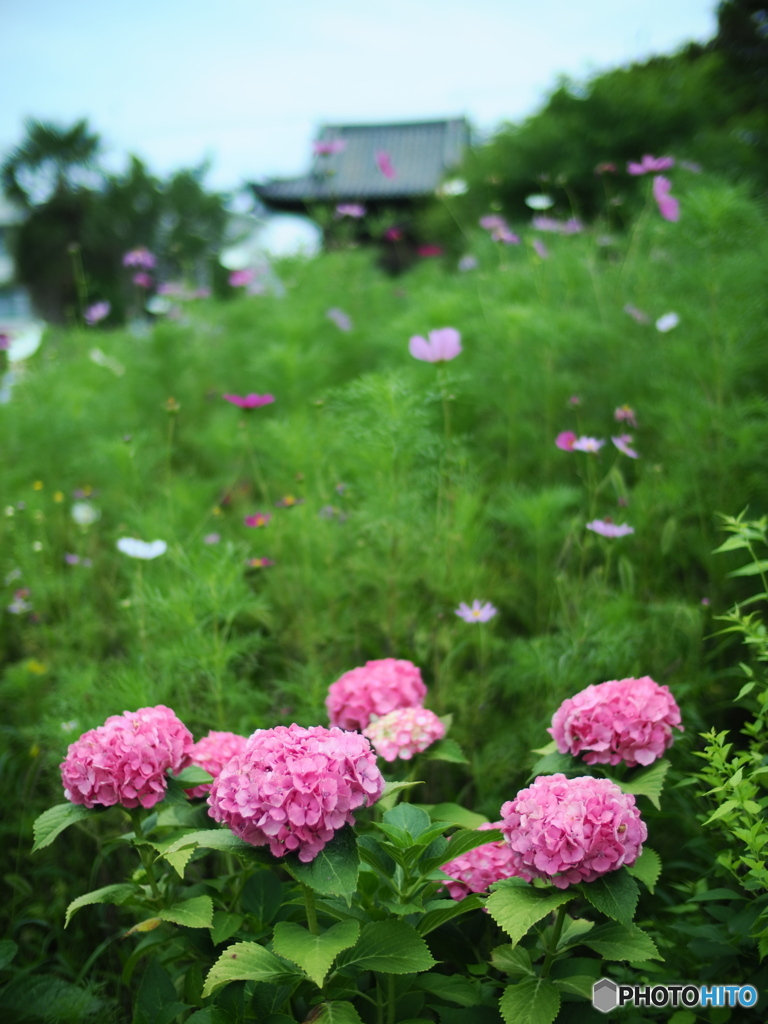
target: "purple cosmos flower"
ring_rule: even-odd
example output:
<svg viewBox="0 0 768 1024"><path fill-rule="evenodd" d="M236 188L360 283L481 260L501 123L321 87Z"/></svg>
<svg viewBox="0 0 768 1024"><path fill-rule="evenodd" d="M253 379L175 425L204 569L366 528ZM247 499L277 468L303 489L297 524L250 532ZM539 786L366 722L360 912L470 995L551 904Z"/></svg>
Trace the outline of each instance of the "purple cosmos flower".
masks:
<svg viewBox="0 0 768 1024"><path fill-rule="evenodd" d="M7 351L10 347L11 342L9 336L4 333L0 333L0 351Z"/></svg>
<svg viewBox="0 0 768 1024"><path fill-rule="evenodd" d="M648 324L650 319L648 315L632 304L626 304L624 307L624 312L631 316L638 324Z"/></svg>
<svg viewBox="0 0 768 1024"><path fill-rule="evenodd" d="M611 437L612 442L618 450L627 456L634 459L640 458L638 454L633 448L629 447L632 441L632 436L627 434L623 434L617 437Z"/></svg>
<svg viewBox="0 0 768 1024"><path fill-rule="evenodd" d="M635 533L634 528L626 524L615 524L609 516L604 519L596 519L586 524L586 528L604 537L611 538L616 538Z"/></svg>
<svg viewBox="0 0 768 1024"><path fill-rule="evenodd" d="M605 443L606 441L587 436L582 436L573 442L572 449L573 450L596 454Z"/></svg>
<svg viewBox="0 0 768 1024"><path fill-rule="evenodd" d="M261 395L253 393L243 396L228 393L222 395L223 399L243 409L252 409L273 403L275 400L274 396L270 394Z"/></svg>
<svg viewBox="0 0 768 1024"><path fill-rule="evenodd" d="M460 332L453 327L446 327L428 332L428 340L420 336L412 336L409 341L409 352L415 358L422 361L437 363L454 359L462 352Z"/></svg>
<svg viewBox="0 0 768 1024"><path fill-rule="evenodd" d="M666 220L672 222L678 222L680 215L680 205L678 200L670 195L671 183L666 177L660 175L654 177L652 187L654 199L656 200L661 216Z"/></svg>
<svg viewBox="0 0 768 1024"><path fill-rule="evenodd" d="M627 171L630 175L637 176L644 175L648 173L655 173L671 169L675 163L674 158L668 156L656 158L650 155L644 155L639 163L630 161L627 165Z"/></svg>
<svg viewBox="0 0 768 1024"><path fill-rule="evenodd" d="M258 528L265 527L271 521L271 513L256 512L255 514L244 517L244 522L246 526L253 528Z"/></svg>
<svg viewBox="0 0 768 1024"><path fill-rule="evenodd" d="M674 312L669 312L658 318L655 325L657 330L662 333L666 333L672 330L679 324L680 320L679 316Z"/></svg>
<svg viewBox="0 0 768 1024"><path fill-rule="evenodd" d="M556 436L555 443L558 448L565 451L572 451L577 440L577 435L572 431L562 431Z"/></svg>
<svg viewBox="0 0 768 1024"><path fill-rule="evenodd" d="M78 565L81 560L79 555L74 553L65 553L64 558L65 563L69 565Z"/></svg>
<svg viewBox="0 0 768 1024"><path fill-rule="evenodd" d="M352 322L349 316L340 309L334 307L329 309L326 313L326 317L334 323L341 331L348 332L352 330Z"/></svg>
<svg viewBox="0 0 768 1024"><path fill-rule="evenodd" d="M152 287L152 279L150 274L140 271L133 275L132 280L137 287L148 289Z"/></svg>
<svg viewBox="0 0 768 1024"><path fill-rule="evenodd" d="M255 273L253 269L243 269L234 271L230 274L228 280L231 287L244 287L250 285L254 281Z"/></svg>
<svg viewBox="0 0 768 1024"><path fill-rule="evenodd" d="M625 404L615 409L614 418L617 422L625 422L629 425L634 428L638 426L635 412L631 407Z"/></svg>
<svg viewBox="0 0 768 1024"><path fill-rule="evenodd" d="M340 218L345 216L356 219L364 217L367 211L365 206L361 204L351 203L346 204L338 204L336 207L336 216Z"/></svg>
<svg viewBox="0 0 768 1024"><path fill-rule="evenodd" d="M391 156L387 151L380 150L375 153L375 161L380 172L388 179L393 179L398 175L392 163Z"/></svg>
<svg viewBox="0 0 768 1024"><path fill-rule="evenodd" d="M443 255L443 250L440 246L432 244L426 244L418 247L417 250L417 255L422 258L437 257Z"/></svg>
<svg viewBox="0 0 768 1024"><path fill-rule="evenodd" d="M208 545L214 545L219 543L221 538L220 534L213 532L214 533L209 533L204 536L203 542Z"/></svg>
<svg viewBox="0 0 768 1024"><path fill-rule="evenodd" d="M108 316L111 310L111 304L107 301L101 301L93 304L86 308L84 315L84 320L89 326L93 326Z"/></svg>
<svg viewBox="0 0 768 1024"><path fill-rule="evenodd" d="M467 622L473 623L478 622L487 622L497 614L497 609L489 602L482 603L478 600L474 600L471 607L462 601L457 609L455 609L455 614Z"/></svg>
<svg viewBox="0 0 768 1024"><path fill-rule="evenodd" d="M123 266L130 267L134 267L147 270L153 269L156 265L156 257L145 247L140 247L126 253L123 257Z"/></svg>
<svg viewBox="0 0 768 1024"><path fill-rule="evenodd" d="M316 140L313 144L313 154L320 156L327 156L336 154L344 151L346 147L346 141L341 138L326 140Z"/></svg>
<svg viewBox="0 0 768 1024"><path fill-rule="evenodd" d="M506 222L503 217L495 214L492 214L481 217L478 224L485 230L491 231L506 227Z"/></svg>

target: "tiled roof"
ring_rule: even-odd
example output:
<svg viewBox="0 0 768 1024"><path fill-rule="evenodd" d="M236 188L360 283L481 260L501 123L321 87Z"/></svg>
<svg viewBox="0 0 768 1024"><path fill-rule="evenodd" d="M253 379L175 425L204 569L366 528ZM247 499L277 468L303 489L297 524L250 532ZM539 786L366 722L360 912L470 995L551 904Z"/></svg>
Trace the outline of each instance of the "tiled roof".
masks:
<svg viewBox="0 0 768 1024"><path fill-rule="evenodd" d="M318 142L338 142L343 145L339 152L314 156L310 173L299 178L275 179L253 186L255 193L268 205L284 206L319 201L384 201L432 194L448 170L459 162L469 141L469 126L463 119L383 125L326 125L318 134ZM387 155L395 175L389 177L380 169L377 159L382 153Z"/></svg>

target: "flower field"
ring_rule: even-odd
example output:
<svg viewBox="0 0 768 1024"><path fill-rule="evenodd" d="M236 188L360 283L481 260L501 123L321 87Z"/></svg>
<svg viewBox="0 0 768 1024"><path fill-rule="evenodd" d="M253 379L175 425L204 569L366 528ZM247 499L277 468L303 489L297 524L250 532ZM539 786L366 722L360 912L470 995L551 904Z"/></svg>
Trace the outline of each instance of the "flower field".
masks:
<svg viewBox="0 0 768 1024"><path fill-rule="evenodd" d="M768 944L765 639L768 379L765 209L745 192L711 178L638 163L636 174L655 173L645 209L627 235L547 216L514 226L492 213L466 232L462 261L427 257L397 280L374 270L370 253L352 248L275 266L280 285L218 301L176 289L168 315L112 330L94 305L82 326L47 329L40 350L14 368L13 388L0 410L0 575L3 819L4 937L0 942L0 1014L4 1021L229 1024L549 1024L605 1020L591 999L601 977L623 986L738 986L741 1004L687 1002L617 1011L621 1021L764 1021Z"/></svg>

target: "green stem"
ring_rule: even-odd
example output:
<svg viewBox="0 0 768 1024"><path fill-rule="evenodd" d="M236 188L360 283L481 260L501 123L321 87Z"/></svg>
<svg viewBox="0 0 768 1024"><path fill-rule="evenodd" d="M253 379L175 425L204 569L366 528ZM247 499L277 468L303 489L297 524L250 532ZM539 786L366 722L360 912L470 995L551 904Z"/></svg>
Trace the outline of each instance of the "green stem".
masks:
<svg viewBox="0 0 768 1024"><path fill-rule="evenodd" d="M395 977L392 973L387 976L387 1024L396 1024L396 1002Z"/></svg>
<svg viewBox="0 0 768 1024"><path fill-rule="evenodd" d="M318 935L319 933L314 896L312 889L304 883L300 882L304 899L308 928L311 934Z"/></svg>
<svg viewBox="0 0 768 1024"><path fill-rule="evenodd" d="M558 943L564 926L566 911L568 904L566 903L559 908L553 932L552 933L544 962L542 966L541 978L546 979L549 975L550 969L556 953Z"/></svg>
<svg viewBox="0 0 768 1024"><path fill-rule="evenodd" d="M138 851L154 898L160 902L161 896L155 875L150 851L143 844L137 846ZM141 811L137 808L133 808L128 811L133 824L135 835L138 840L144 839L141 818Z"/></svg>

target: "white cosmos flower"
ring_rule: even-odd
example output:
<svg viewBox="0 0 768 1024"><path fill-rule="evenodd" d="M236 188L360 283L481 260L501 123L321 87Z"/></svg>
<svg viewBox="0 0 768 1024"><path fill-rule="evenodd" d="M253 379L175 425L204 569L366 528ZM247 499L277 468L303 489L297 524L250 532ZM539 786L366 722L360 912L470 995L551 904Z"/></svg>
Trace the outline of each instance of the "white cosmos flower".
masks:
<svg viewBox="0 0 768 1024"><path fill-rule="evenodd" d="M139 539L128 537L124 537L117 540L117 548L123 553L131 557L146 560L150 560L158 557L164 554L167 550L167 543L162 540L155 540L151 542L146 542Z"/></svg>
<svg viewBox="0 0 768 1024"><path fill-rule="evenodd" d="M549 209L554 205L554 199L546 194L533 194L526 197L524 201L529 208L534 210L541 211Z"/></svg>
<svg viewBox="0 0 768 1024"><path fill-rule="evenodd" d="M674 312L669 312L658 318L655 325L657 330L660 332L665 333L672 330L679 324L680 320L679 316Z"/></svg>
<svg viewBox="0 0 768 1024"><path fill-rule="evenodd" d="M72 506L71 513L72 517L76 524L86 527L91 525L99 519L101 514L99 510L89 502L85 501L77 501Z"/></svg>

